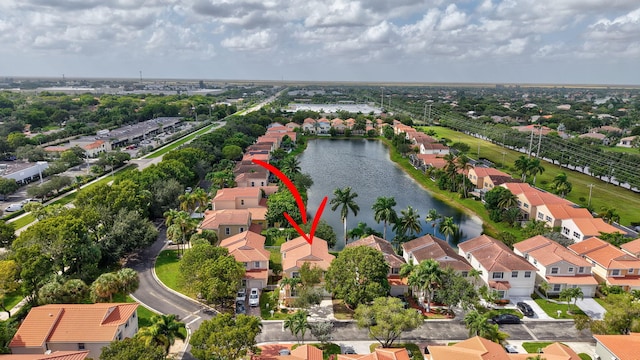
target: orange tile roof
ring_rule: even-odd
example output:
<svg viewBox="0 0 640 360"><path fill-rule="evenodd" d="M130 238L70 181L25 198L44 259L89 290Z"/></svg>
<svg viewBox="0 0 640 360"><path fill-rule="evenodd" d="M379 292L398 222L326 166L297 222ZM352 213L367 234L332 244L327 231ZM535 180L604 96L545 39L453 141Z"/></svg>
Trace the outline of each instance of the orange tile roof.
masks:
<svg viewBox="0 0 640 360"><path fill-rule="evenodd" d="M366 237L347 244L345 247L349 247L366 246L373 248L381 252L384 256L385 260L389 266L393 268L397 268L401 267L405 263L404 259L396 254L390 242L374 235L371 235Z"/></svg>
<svg viewBox="0 0 640 360"><path fill-rule="evenodd" d="M103 140L98 140L94 142L83 146L82 147L83 149L88 150L98 148L104 144L106 142Z"/></svg>
<svg viewBox="0 0 640 360"><path fill-rule="evenodd" d="M250 223L251 217L249 210L245 209L227 209L223 210L211 210L205 211L205 216L199 227L200 229L213 230L217 230L220 225L247 225Z"/></svg>
<svg viewBox="0 0 640 360"><path fill-rule="evenodd" d="M222 240L219 245L228 249L230 255L234 256L235 259L240 262L263 261L268 261L270 257L269 251L265 250L264 247L265 237L250 231L246 231Z"/></svg>
<svg viewBox="0 0 640 360"><path fill-rule="evenodd" d="M526 270L537 271L536 267L531 264L523 258L517 255L502 242L486 235L480 235L480 236L461 243L458 247L465 253L471 253L486 270L492 272L500 271L505 272L516 270Z"/></svg>
<svg viewBox="0 0 640 360"><path fill-rule="evenodd" d="M138 307L138 303L100 303L98 304L51 304L33 308L27 316L16 333L10 344L10 348L19 347L38 347L43 346L45 342L55 343L60 342L110 342L115 338L118 327L126 322Z"/></svg>
<svg viewBox="0 0 640 360"><path fill-rule="evenodd" d="M428 259L433 259L437 261L442 268L450 267L459 271L470 271L472 268L465 258L458 254L448 243L443 240L439 239L428 234L423 236L402 244L403 252L412 254L418 263Z"/></svg>
<svg viewBox="0 0 640 360"><path fill-rule="evenodd" d="M338 355L338 360L400 360L409 360L409 354L405 348L375 348L373 353L367 354L360 354Z"/></svg>
<svg viewBox="0 0 640 360"><path fill-rule="evenodd" d="M638 359L638 349L640 349L640 333L632 333L629 335L593 335L593 337L620 360L629 360Z"/></svg>
<svg viewBox="0 0 640 360"><path fill-rule="evenodd" d="M56 351L49 354L12 354L0 355L0 360L84 360L88 355L90 351Z"/></svg>
<svg viewBox="0 0 640 360"><path fill-rule="evenodd" d="M239 197L250 198L261 198L261 190L257 187L235 187L233 188L224 188L217 191L213 201L218 201L216 200L225 201L234 200Z"/></svg>
<svg viewBox="0 0 640 360"><path fill-rule="evenodd" d="M291 355L305 360L323 360L323 351L314 346L308 345L302 345L291 351Z"/></svg>
<svg viewBox="0 0 640 360"><path fill-rule="evenodd" d="M537 260L541 265L548 266L557 263L561 261L565 261L578 267L591 267L591 264L582 258L558 243L540 235L538 235L515 244L513 248L524 254L529 254L529 256Z"/></svg>
<svg viewBox="0 0 640 360"><path fill-rule="evenodd" d="M585 237L593 236L597 236L601 233L610 233L621 232L621 230L605 222L600 218L579 218L575 219L568 219L567 221L573 222L580 231Z"/></svg>
<svg viewBox="0 0 640 360"><path fill-rule="evenodd" d="M584 256L596 262L604 268L607 269L640 269L640 259L626 253L614 246L598 238L594 237L575 244L570 245L569 249L579 255Z"/></svg>
<svg viewBox="0 0 640 360"><path fill-rule="evenodd" d="M593 275L581 275L577 276L546 276L547 282L551 284L559 284L580 285L598 285L598 281L594 277Z"/></svg>
<svg viewBox="0 0 640 360"><path fill-rule="evenodd" d="M286 242L281 247L283 271L287 271L299 268L306 262L319 267L324 270L327 270L330 264L336 257L328 253L328 246L326 241L316 236L315 236L311 245L301 236Z"/></svg>
<svg viewBox="0 0 640 360"><path fill-rule="evenodd" d="M615 285L622 286L626 286L633 287L635 288L640 287L640 277L636 276L626 276L624 277L608 277L606 278L608 285L615 286Z"/></svg>
<svg viewBox="0 0 640 360"><path fill-rule="evenodd" d="M468 171L470 172L474 172L478 177L497 176L504 176L511 177L510 175L503 172L499 170L494 168L482 167L473 167L473 168Z"/></svg>
<svg viewBox="0 0 640 360"><path fill-rule="evenodd" d="M450 346L442 345L435 345L427 346L430 352L431 360L510 360L509 356L501 345L480 337L476 336Z"/></svg>
<svg viewBox="0 0 640 360"><path fill-rule="evenodd" d="M622 249L628 252L637 256L640 252L640 238L637 239L632 241L624 244L620 246Z"/></svg>
<svg viewBox="0 0 640 360"><path fill-rule="evenodd" d="M560 204L544 204L539 207L537 211L543 211L547 210L548 213L552 215L553 218L558 220L565 219L574 219L585 218L589 219L593 218L592 214L588 209L584 208L578 208L565 203Z"/></svg>

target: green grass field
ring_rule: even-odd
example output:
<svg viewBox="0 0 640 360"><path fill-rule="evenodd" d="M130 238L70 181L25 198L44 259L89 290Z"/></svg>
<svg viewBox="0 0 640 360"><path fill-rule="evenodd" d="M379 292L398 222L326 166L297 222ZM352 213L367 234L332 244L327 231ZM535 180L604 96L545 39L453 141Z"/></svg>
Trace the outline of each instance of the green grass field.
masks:
<svg viewBox="0 0 640 360"><path fill-rule="evenodd" d="M524 342L521 346L529 353L538 353L539 349L541 349L547 346L552 344L554 342Z"/></svg>
<svg viewBox="0 0 640 360"><path fill-rule="evenodd" d="M207 132L211 130L217 124L211 124L197 131L174 142L170 145L166 146L143 157L144 159L152 158L156 158L165 154L168 152L173 150L189 141L193 140L194 138Z"/></svg>
<svg viewBox="0 0 640 360"><path fill-rule="evenodd" d="M156 260L155 267L156 274L160 281L169 288L187 295L192 296L180 285L179 276L179 265L178 250L165 250L161 252Z"/></svg>
<svg viewBox="0 0 640 360"><path fill-rule="evenodd" d="M555 176L561 172L565 172L573 186L572 192L568 194L567 199L579 205L586 206L589 195L589 184L594 184L591 203L595 211L599 211L604 207L614 207L620 215L622 224L628 225L633 221L640 221L640 195L633 192L605 182L593 177L542 161L546 171L537 177L537 186L545 190L548 188L544 184L550 184ZM504 152L504 162L507 166L501 170L514 176L515 171L511 168L517 158L523 154L500 146L447 128L437 127L422 127L421 129L433 129L439 137L443 137L456 142L463 142L471 146L470 156L476 158L478 146L480 146L480 157L485 158L497 164L502 162ZM582 197L586 201L581 201Z"/></svg>
<svg viewBox="0 0 640 360"><path fill-rule="evenodd" d="M572 319L574 315L584 315L586 314L571 303L571 314L567 313L568 308L566 302L558 304L559 303L549 302L545 299L538 298L534 300L545 312L546 314L555 319L559 318L562 319ZM558 311L560 311L560 317L558 317Z"/></svg>
<svg viewBox="0 0 640 360"><path fill-rule="evenodd" d="M4 304L6 308L10 310L21 301L24 297L21 292L20 290L14 292L6 294L4 297Z"/></svg>

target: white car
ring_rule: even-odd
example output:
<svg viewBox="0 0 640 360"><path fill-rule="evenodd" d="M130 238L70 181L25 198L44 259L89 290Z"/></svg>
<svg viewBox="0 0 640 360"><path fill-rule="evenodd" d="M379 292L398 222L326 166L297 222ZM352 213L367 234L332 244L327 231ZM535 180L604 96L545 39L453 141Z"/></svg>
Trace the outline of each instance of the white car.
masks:
<svg viewBox="0 0 640 360"><path fill-rule="evenodd" d="M516 354L519 353L518 350L517 346L511 344L507 344L506 346L505 344L505 349L507 352L508 353L512 353Z"/></svg>
<svg viewBox="0 0 640 360"><path fill-rule="evenodd" d="M252 288L249 295L249 304L251 307L255 307L259 305L259 292L257 288Z"/></svg>
<svg viewBox="0 0 640 360"><path fill-rule="evenodd" d="M242 301L244 302L246 298L246 288L243 287L238 290L236 298L236 301Z"/></svg>
<svg viewBox="0 0 640 360"><path fill-rule="evenodd" d="M12 203L14 204L10 204L5 210L7 212L14 212L22 210L23 206L23 204L21 203Z"/></svg>

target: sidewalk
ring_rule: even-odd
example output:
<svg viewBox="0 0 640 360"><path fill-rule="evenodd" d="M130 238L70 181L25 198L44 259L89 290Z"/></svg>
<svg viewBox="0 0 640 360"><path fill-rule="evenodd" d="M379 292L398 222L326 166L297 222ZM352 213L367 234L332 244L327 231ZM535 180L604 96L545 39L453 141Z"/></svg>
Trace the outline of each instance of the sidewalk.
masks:
<svg viewBox="0 0 640 360"><path fill-rule="evenodd" d="M16 313L27 303L27 299L25 298L24 298L10 310L10 312L12 316ZM5 311L1 311L3 312L0 312L0 321L4 321L8 319L8 315Z"/></svg>

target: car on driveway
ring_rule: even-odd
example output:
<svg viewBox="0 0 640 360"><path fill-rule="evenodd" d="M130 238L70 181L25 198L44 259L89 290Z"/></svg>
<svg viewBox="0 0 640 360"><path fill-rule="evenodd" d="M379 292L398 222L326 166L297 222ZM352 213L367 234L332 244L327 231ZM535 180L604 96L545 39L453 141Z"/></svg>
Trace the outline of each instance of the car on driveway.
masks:
<svg viewBox="0 0 640 360"><path fill-rule="evenodd" d="M511 353L516 354L518 353L518 349L517 346L510 344L508 344L504 346L504 347L507 353Z"/></svg>
<svg viewBox="0 0 640 360"><path fill-rule="evenodd" d="M243 301L243 303L246 299L246 288L240 288L237 293L236 300L237 301Z"/></svg>
<svg viewBox="0 0 640 360"><path fill-rule="evenodd" d="M530 317L534 316L534 312L531 306L528 304L524 302L518 302L516 305L519 310L526 316Z"/></svg>
<svg viewBox="0 0 640 360"><path fill-rule="evenodd" d="M236 306L235 313L238 314L246 314L246 309L244 300L242 301L236 301Z"/></svg>
<svg viewBox="0 0 640 360"><path fill-rule="evenodd" d="M249 304L251 307L255 307L259 305L259 292L257 288L252 288L249 295Z"/></svg>
<svg viewBox="0 0 640 360"><path fill-rule="evenodd" d="M518 316L511 314L500 314L490 319L491 322L497 324L518 324L520 323L520 319Z"/></svg>

